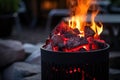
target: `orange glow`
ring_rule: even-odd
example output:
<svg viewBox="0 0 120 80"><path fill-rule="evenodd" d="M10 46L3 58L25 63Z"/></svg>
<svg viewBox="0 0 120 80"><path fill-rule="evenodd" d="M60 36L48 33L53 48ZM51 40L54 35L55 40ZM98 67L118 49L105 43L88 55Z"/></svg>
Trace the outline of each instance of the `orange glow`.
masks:
<svg viewBox="0 0 120 80"><path fill-rule="evenodd" d="M67 0L67 2L71 12L71 19L67 22L69 22L69 27L74 28L72 29L77 28L78 28L81 34L78 36L83 37L84 37L84 29L86 25L87 27L88 23L86 21L87 16L88 12L88 10L89 10L91 5L93 1L96 1L94 0ZM98 38L98 34L99 36L103 30L103 26L100 22L100 26L98 26L95 22L95 18L99 11L97 10L98 11L94 11L92 12L91 17L91 27L90 25L91 28L95 33L94 37L97 38ZM94 10L95 6L93 6L93 10Z"/></svg>
<svg viewBox="0 0 120 80"><path fill-rule="evenodd" d="M41 5L40 7L43 9L48 10L55 8L57 8L57 3L56 2L44 1Z"/></svg>
<svg viewBox="0 0 120 80"><path fill-rule="evenodd" d="M98 13L98 11L94 12L93 11L91 18L92 26L91 27L92 29L95 33L94 37L96 38L97 37L101 34L103 30L103 26L101 22L99 27L98 25L97 25L94 20L96 16Z"/></svg>

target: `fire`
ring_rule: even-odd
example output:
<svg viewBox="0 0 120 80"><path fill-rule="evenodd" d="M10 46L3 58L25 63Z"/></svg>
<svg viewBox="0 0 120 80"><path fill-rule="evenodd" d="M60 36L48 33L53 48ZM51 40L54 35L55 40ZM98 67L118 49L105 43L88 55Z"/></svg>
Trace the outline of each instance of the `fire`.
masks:
<svg viewBox="0 0 120 80"><path fill-rule="evenodd" d="M85 34L84 30L85 26L89 24L86 22L86 20L87 16L89 8L90 8L92 2L94 1L95 3L95 0L67 0L67 2L71 12L71 19L67 22L69 22L69 27L74 28L80 29L79 30L81 34L78 36L83 37L85 36L84 32ZM92 30L94 30L95 33L94 38L98 38L98 37L101 33L103 30L103 26L100 22L100 26L98 26L95 22L95 18L99 11L97 10L98 11L93 11L91 15L91 26L90 26ZM95 6L92 7L95 8Z"/></svg>
<svg viewBox="0 0 120 80"><path fill-rule="evenodd" d="M55 51L73 52L80 51L88 51L100 49L104 47L104 40L101 40L99 36L102 32L103 30L103 26L101 22L97 23L95 22L95 18L97 15L99 11L98 8L96 11L96 6L91 5L91 4L93 0L67 0L67 2L69 6L71 12L71 16L68 18L66 18L60 22L61 23L57 25L50 35L49 39L47 40L45 45L44 46L45 49ZM88 13L89 9L91 9L92 7L92 12L88 14L92 15L91 16L91 20L90 18L91 22L89 24L87 21Z"/></svg>
<svg viewBox="0 0 120 80"><path fill-rule="evenodd" d="M102 23L98 23L101 25L99 26L97 25L94 20L96 15L98 14L98 10L97 12L93 12L91 17L92 27L91 25L92 31L93 29L96 34L95 33L94 38L99 37L99 36L102 32L103 31L103 27Z"/></svg>

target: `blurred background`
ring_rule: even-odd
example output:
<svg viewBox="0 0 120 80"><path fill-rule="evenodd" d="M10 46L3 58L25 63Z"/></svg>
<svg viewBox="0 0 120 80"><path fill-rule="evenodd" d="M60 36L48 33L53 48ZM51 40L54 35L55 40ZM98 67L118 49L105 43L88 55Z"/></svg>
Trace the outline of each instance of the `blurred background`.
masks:
<svg viewBox="0 0 120 80"><path fill-rule="evenodd" d="M13 40L21 42L23 45L26 44L35 45L40 44L40 46L44 43L47 38L49 34L56 25L65 17L69 16L69 11L67 7L66 2L65 0L0 0L0 39L4 41L5 40ZM120 80L120 38L120 0L97 0L97 3L92 3L94 4L98 4L100 7L100 12L98 16L98 18L100 18L104 26L104 29L102 34L101 37L103 39L109 44L110 44L110 80Z"/></svg>
<svg viewBox="0 0 120 80"><path fill-rule="evenodd" d="M63 17L67 17L69 14L69 13L68 9L66 5L66 1L62 0L14 0L10 1L6 0L1 0L0 5L1 3L1 14L0 16L2 19L0 20L3 21L3 19L3 18L6 18L7 18L6 15L9 16L9 19L11 19L8 25L9 25L9 28L5 28L3 29L1 26L1 35L0 33L1 38L13 38L22 40L22 42L29 42L29 41L33 43L44 42L46 37L46 35L43 35L42 34L44 34L42 31L49 27L50 29L50 31L60 22ZM119 22L118 17L119 19L120 7L120 1L118 0L97 0L97 3L100 7L100 13L105 15L108 14L107 17L108 19L103 20L104 28L108 28L109 31L111 31L109 37L113 37L114 33L117 34L119 33L118 29L119 27L116 26ZM115 28L117 27L117 33L115 32L111 32L114 31L109 29L113 29L115 27ZM5 22L2 22L1 23L2 27L3 26L5 25L3 23L7 24L6 22L5 19L4 20ZM27 31L28 33L29 34L34 35L36 36L31 36L27 35ZM28 38L32 38L34 37L34 40L32 41ZM112 14L112 16L110 15L112 18L109 17L109 14ZM44 37L40 39L40 38L41 35ZM13 25L12 26L11 28L9 24ZM40 35L35 34L35 33L39 32L37 33ZM107 23L111 23L109 24L107 26ZM109 26L115 26L113 27L113 28ZM35 37L38 37L37 40ZM112 20L114 21L110 21L110 19ZM11 31L7 31L8 29ZM118 19L115 19L116 17ZM115 20L112 19L114 18ZM113 25L111 25L112 24L113 22ZM23 37L26 36L25 38ZM115 18L114 17L115 14ZM5 31L3 31L4 29ZM48 33L50 33L49 31ZM118 36L117 38L119 38ZM4 7L6 8L3 8ZM115 23L117 24L114 24ZM15 36L16 35L18 36Z"/></svg>
<svg viewBox="0 0 120 80"><path fill-rule="evenodd" d="M60 22L63 17L67 17L69 14L69 13L68 9L66 5L66 1L62 0L11 0L13 1L5 0L1 0L0 5L1 3L1 9L0 7L1 14L0 12L1 25L4 26L4 25L7 26L7 24L5 20L6 16L8 16L11 22L10 22L7 20L9 23L8 25L10 26L7 28L7 27L5 28L1 27L0 36L2 38L11 38L19 40L23 42L30 42L34 43L43 42L45 41L46 35L42 35L42 34L46 34L44 32L45 29L49 27L50 31L48 33ZM97 3L100 7L100 14L104 14L105 15L105 19L104 20L104 15L102 21L103 21L104 27L105 29L103 33L107 31L109 33L108 36L109 37L117 37L115 38L119 39L119 21L120 5L120 1L118 0L97 0ZM111 44L114 42L112 41L108 41L111 39L108 39L107 42ZM30 36L26 34L29 34L34 35L35 33L35 36ZM11 25L11 28L10 25L9 25L10 23ZM3 22L3 19L5 21ZM118 31L113 31L116 30ZM30 39L33 38L32 40ZM40 37L42 36L42 38ZM112 46L113 48L113 45Z"/></svg>

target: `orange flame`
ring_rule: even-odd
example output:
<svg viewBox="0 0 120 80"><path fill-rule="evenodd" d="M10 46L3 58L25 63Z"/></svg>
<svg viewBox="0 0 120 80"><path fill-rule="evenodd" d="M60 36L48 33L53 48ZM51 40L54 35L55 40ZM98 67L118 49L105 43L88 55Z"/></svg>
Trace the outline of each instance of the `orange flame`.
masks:
<svg viewBox="0 0 120 80"><path fill-rule="evenodd" d="M71 19L69 21L69 26L72 28L78 28L80 32L81 33L83 34L80 34L80 37L84 37L84 27L89 23L86 22L87 14L92 2L96 0L67 0L67 2L71 12ZM94 37L96 38L100 35L103 30L103 26L100 22L100 26L98 26L95 22L95 18L99 11L97 10L98 11L93 11L91 17L91 27L90 25L91 28L95 33ZM95 8L94 6L93 8Z"/></svg>

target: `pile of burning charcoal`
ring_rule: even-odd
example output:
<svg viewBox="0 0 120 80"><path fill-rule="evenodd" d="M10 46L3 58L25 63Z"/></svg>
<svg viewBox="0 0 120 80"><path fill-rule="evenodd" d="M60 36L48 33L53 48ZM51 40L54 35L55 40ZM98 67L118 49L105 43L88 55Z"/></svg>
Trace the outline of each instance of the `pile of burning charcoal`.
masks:
<svg viewBox="0 0 120 80"><path fill-rule="evenodd" d="M91 28L90 26L84 26L84 32L81 33L79 30L80 29L74 28L74 29L68 26L68 22L67 22L63 20L64 21L62 21L54 28L49 37L46 41L46 44L42 47L46 49L46 50L55 51L59 51L70 52L85 51L90 51L94 50L101 49L105 46L104 43L105 43L104 40L101 40L98 34L98 37L95 37L96 34L95 33ZM84 34L84 36L79 36L83 34Z"/></svg>

